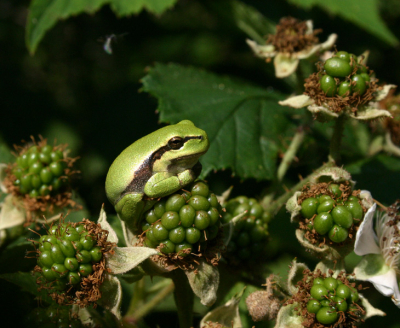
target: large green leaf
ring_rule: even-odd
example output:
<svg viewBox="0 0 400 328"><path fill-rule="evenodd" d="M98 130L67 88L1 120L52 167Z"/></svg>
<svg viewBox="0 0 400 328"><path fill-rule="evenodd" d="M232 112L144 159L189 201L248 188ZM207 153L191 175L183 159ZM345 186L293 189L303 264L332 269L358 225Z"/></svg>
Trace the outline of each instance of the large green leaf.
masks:
<svg viewBox="0 0 400 328"><path fill-rule="evenodd" d="M58 20L65 19L71 16L83 13L93 13L110 0L33 0L30 4L26 27L26 44L31 53L34 53L39 43L44 36L46 32L54 26Z"/></svg>
<svg viewBox="0 0 400 328"><path fill-rule="evenodd" d="M0 136L0 163L9 163L15 161L15 157L12 153L12 151L8 146L2 139Z"/></svg>
<svg viewBox="0 0 400 328"><path fill-rule="evenodd" d="M255 8L237 0L222 0L220 1L215 1L209 2L213 9L227 21L236 26L254 40L261 44L265 44L265 40L264 36L268 34L274 34L276 23L269 20Z"/></svg>
<svg viewBox="0 0 400 328"><path fill-rule="evenodd" d="M36 50L38 45L47 31L51 29L59 20L66 19L72 16L84 13L92 14L101 8L104 4L109 4L116 14L120 16L124 16L136 14L145 9L152 13L159 14L174 5L177 0L33 0L30 4L26 27L26 43L29 50L33 54Z"/></svg>
<svg viewBox="0 0 400 328"><path fill-rule="evenodd" d="M378 4L378 0L289 0L289 2L308 9L314 6L318 6L332 14L336 14L350 21L386 42L392 45L397 45L399 41L391 31L386 26L379 14Z"/></svg>
<svg viewBox="0 0 400 328"><path fill-rule="evenodd" d="M242 178L271 179L275 176L277 158L285 137L291 137L294 133L294 125L287 116L288 110L277 104L278 100L284 98L281 94L226 77L219 76L193 67L184 67L174 64L156 64L143 79L143 89L159 99L160 121L174 123L184 119L189 119L207 132L211 145L209 150L202 158L203 176L214 169L230 168Z"/></svg>
<svg viewBox="0 0 400 328"><path fill-rule="evenodd" d="M386 205L390 205L399 198L400 174L400 158L381 153L374 157L366 158L354 163L345 166L344 168L350 172L353 180L357 182L356 187L362 189L369 190L372 194L373 198Z"/></svg>
<svg viewBox="0 0 400 328"><path fill-rule="evenodd" d="M144 9L152 13L159 14L163 13L166 10L172 7L178 0L111 0L110 5L112 9L117 15L121 16L125 16L139 13Z"/></svg>
<svg viewBox="0 0 400 328"><path fill-rule="evenodd" d="M52 303L52 299L48 295L47 289L43 289L40 291L38 291L38 286L36 282L37 274L33 275L32 273L22 272L16 272L14 273L0 274L0 278L15 284L19 286L22 290L30 293L38 297L39 299L48 303Z"/></svg>

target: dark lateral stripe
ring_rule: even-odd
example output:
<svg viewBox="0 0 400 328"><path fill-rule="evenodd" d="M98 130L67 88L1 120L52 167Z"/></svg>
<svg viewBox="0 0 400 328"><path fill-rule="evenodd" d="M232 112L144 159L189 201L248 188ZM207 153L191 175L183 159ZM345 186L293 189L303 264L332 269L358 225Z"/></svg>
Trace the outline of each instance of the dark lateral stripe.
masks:
<svg viewBox="0 0 400 328"><path fill-rule="evenodd" d="M161 147L151 154L142 164L139 168L135 171L134 178L124 191L122 192L121 197L122 198L124 194L136 192L141 193L143 192L145 184L146 184L153 174L153 168L155 161L160 159L164 153L171 149L170 148L167 143L167 145ZM189 136L182 139L185 144L188 140L195 139L202 139L202 136Z"/></svg>

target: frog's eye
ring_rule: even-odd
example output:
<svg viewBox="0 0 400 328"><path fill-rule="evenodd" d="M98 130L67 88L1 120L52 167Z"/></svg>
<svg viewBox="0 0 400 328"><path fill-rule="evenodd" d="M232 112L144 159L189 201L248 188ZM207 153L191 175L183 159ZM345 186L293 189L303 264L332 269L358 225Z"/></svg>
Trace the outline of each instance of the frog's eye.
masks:
<svg viewBox="0 0 400 328"><path fill-rule="evenodd" d="M168 146L172 149L178 149L182 147L184 143L184 140L180 137L172 137L168 142Z"/></svg>

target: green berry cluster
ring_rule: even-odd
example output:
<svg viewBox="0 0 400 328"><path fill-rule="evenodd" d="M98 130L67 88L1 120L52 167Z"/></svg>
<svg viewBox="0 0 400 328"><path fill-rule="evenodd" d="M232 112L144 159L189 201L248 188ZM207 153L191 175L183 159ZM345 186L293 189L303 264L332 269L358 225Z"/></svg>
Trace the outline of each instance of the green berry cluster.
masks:
<svg viewBox="0 0 400 328"><path fill-rule="evenodd" d="M360 199L355 196L349 196L345 202L341 197L342 193L338 184L330 184L329 187L332 196L325 194L321 194L315 197L310 197L303 200L301 204L301 214L305 220L308 230L313 231L322 236L327 235L332 242L337 243L345 242L349 234L349 229L355 224L359 224L363 218L364 214L364 210L360 204Z"/></svg>
<svg viewBox="0 0 400 328"><path fill-rule="evenodd" d="M86 219L78 223L68 223L62 222L51 226L46 235L42 235L39 240L34 243L36 248L37 256L37 265L35 271L41 273L37 281L41 288L45 288L51 291L50 295L58 304L76 304L80 306L85 306L96 301L101 295L99 288L104 279L104 254L111 252L115 244L107 241L108 231L102 229L100 225Z"/></svg>
<svg viewBox="0 0 400 328"><path fill-rule="evenodd" d="M332 277L328 277L324 278L320 277L314 279L310 292L311 299L307 303L306 307L308 312L316 315L316 320L323 325L331 325L337 322L339 318L339 312L343 312L345 315L348 314L355 316L362 308L358 302L360 301L358 293L356 289L343 283L340 279L336 279Z"/></svg>
<svg viewBox="0 0 400 328"><path fill-rule="evenodd" d="M100 247L96 246L96 236L89 234L84 225L82 224L74 226L70 224L62 223L50 227L49 234L41 236L39 242L39 249L38 264L41 269L42 274L47 282L53 282L52 287L59 291L65 290L68 285L76 285L80 283L82 277L86 277L93 273L92 265L99 262L102 258L102 251Z"/></svg>
<svg viewBox="0 0 400 328"><path fill-rule="evenodd" d="M176 253L181 256L186 256L193 251L197 250L197 245L213 240L218 235L220 224L221 207L215 195L209 189L208 185L203 181L199 180L189 186L185 187L188 191L182 190L163 199L155 204L151 209L144 213L144 218L141 230L145 232L145 237L144 244L148 247L155 248L161 245L160 250L165 254Z"/></svg>
<svg viewBox="0 0 400 328"><path fill-rule="evenodd" d="M64 306L54 306L54 305L47 308L36 308L27 316L26 321L26 327L37 328L80 328L84 326L79 319L72 317L70 311L70 307Z"/></svg>
<svg viewBox="0 0 400 328"><path fill-rule="evenodd" d="M24 195L27 194L32 198L36 198L40 196L44 196L61 191L65 185L66 176L65 171L67 164L66 160L62 151L52 146L42 142L40 145L34 145L28 148L24 148L22 152L16 159L16 165L12 168L12 173L15 177L14 184L19 189L19 193Z"/></svg>
<svg viewBox="0 0 400 328"><path fill-rule="evenodd" d="M354 54L350 54L344 51L339 51L332 57L326 60L323 67L324 69L324 73L320 79L320 88L323 90L327 97L333 97L337 95L343 97L349 96L355 93L361 96L365 93L369 86L370 78L367 67L361 64L357 63L357 58Z"/></svg>
<svg viewBox="0 0 400 328"><path fill-rule="evenodd" d="M268 222L270 221L270 217L269 213L265 211L256 199L243 196L239 196L228 201L226 205L226 211L223 215L223 222L227 223L234 217L241 214L245 211L247 211L247 215L240 219L235 225L234 231L230 241L227 247L227 257L230 258L237 258L236 257L242 261L249 261L259 258L266 250L268 235Z"/></svg>

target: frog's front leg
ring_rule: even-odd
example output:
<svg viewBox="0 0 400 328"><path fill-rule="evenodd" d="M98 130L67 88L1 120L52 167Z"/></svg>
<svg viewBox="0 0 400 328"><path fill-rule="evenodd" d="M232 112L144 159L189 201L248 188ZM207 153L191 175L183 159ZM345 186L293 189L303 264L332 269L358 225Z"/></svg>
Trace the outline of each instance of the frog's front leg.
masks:
<svg viewBox="0 0 400 328"><path fill-rule="evenodd" d="M198 177L191 169L188 169L176 175L172 173L166 172L159 172L153 175L147 182L144 189L144 193L149 197L153 198L164 197L173 193L179 190L183 187L192 182Z"/></svg>
<svg viewBox="0 0 400 328"><path fill-rule="evenodd" d="M115 209L120 219L124 221L131 221L132 219L139 218L145 205L143 198L143 193L131 193L127 194L121 199L118 202L115 206Z"/></svg>
<svg viewBox="0 0 400 328"><path fill-rule="evenodd" d="M140 220L142 213L152 207L156 201L154 200L143 200L143 193L134 193L125 195L116 205L115 208L119 218L121 219L121 223L125 240L127 246L132 246L136 243L137 239L137 235L141 232L140 227L141 227Z"/></svg>

